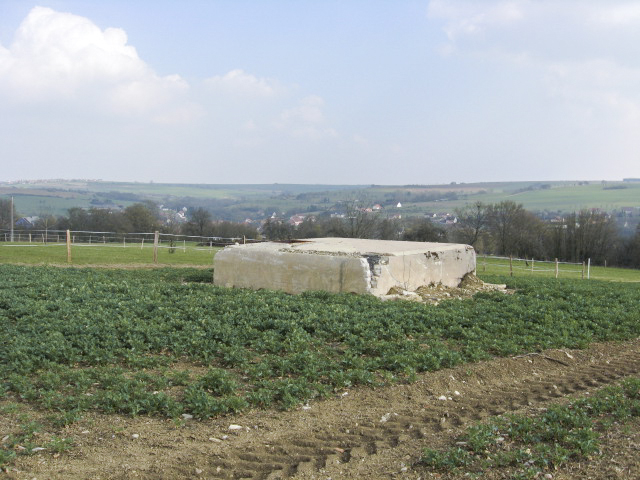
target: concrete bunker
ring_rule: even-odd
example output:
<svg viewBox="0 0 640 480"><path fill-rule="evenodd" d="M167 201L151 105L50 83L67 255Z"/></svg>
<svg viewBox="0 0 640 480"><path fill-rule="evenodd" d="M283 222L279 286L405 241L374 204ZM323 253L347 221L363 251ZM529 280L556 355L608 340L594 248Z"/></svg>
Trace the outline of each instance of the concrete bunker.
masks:
<svg viewBox="0 0 640 480"><path fill-rule="evenodd" d="M290 243L270 242L255 244L229 246L218 252L215 257L214 285L243 288L280 290L294 294L312 290L322 290L330 292L346 292L384 296L394 287L409 291L413 291L424 285L440 283L448 287L457 287L466 274L475 273L476 265L475 251L471 246L459 244L393 241L339 238L316 238Z"/></svg>

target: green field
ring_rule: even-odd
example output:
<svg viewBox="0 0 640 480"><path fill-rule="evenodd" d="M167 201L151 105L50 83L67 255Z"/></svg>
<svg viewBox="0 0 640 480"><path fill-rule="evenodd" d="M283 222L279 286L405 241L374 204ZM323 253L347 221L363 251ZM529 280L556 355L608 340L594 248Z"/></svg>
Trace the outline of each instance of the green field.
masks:
<svg viewBox="0 0 640 480"><path fill-rule="evenodd" d="M506 200L522 203L525 209L536 211L561 212L572 212L587 208L599 208L607 212L626 207L640 208L640 182L546 182L542 181L518 182L496 182L461 184L391 186L369 185L306 185L284 184L244 185L169 184L91 181L47 181L39 183L17 184L0 184L0 197L14 196L18 212L23 216L47 214L64 215L70 207L113 206L127 206L137 201L150 200L159 204L178 206L203 206L216 212L217 216L241 221L248 216L253 219L260 211L265 216L265 210L281 212L318 213L331 209L344 200L358 200L363 204L381 204L394 213L397 202L402 201L402 215L422 215L427 212L453 212L454 209L476 201L495 203ZM454 193L458 197L452 200L446 195Z"/></svg>
<svg viewBox="0 0 640 480"><path fill-rule="evenodd" d="M49 414L37 426L27 422L0 447L0 464L9 462L17 452L10 445L26 446L25 454L41 447L55 452L69 448L64 437L47 437L49 443L40 445L36 431L58 432L88 411L134 415L154 415L177 418L184 414L205 418L257 408L288 408L359 385L373 387L414 380L419 373L500 356L508 356L554 348L583 348L594 342L626 340L640 335L637 313L640 291L634 283L568 280L522 275L510 277L485 274L482 278L493 283L505 283L516 293L482 292L471 299L446 301L433 305L410 302L383 302L373 296L311 292L294 296L279 292L221 288L211 285L211 269L175 268L141 269L65 268L0 264L0 406L9 408L22 402Z"/></svg>
<svg viewBox="0 0 640 480"><path fill-rule="evenodd" d="M417 373L498 356L562 347L581 348L592 342L630 339L640 334L637 313L640 292L634 284L543 279L486 277L516 289L516 294L482 293L469 300L444 302L437 306L408 302L383 302L372 296L339 295L317 292L294 296L272 291L254 291L213 287L209 270L177 269L130 270L75 269L2 265L0 269L0 319L3 350L0 354L0 390L53 411L80 411L88 409L133 414L147 413L172 416L187 412L202 418L252 407L278 405L285 408L356 384L376 385L409 380ZM173 369L176 363L192 365L193 372Z"/></svg>
<svg viewBox="0 0 640 480"><path fill-rule="evenodd" d="M477 260L477 272L480 277L488 275L498 275L509 276L512 268L514 277L539 278L555 278L555 262L548 262L525 260L513 260L510 267L509 258L500 258L478 255ZM634 269L597 266L591 266L588 272L586 265L583 273L583 265L560 262L558 268L558 278L580 280L584 279L609 281L624 282L640 282L640 270Z"/></svg>
<svg viewBox="0 0 640 480"><path fill-rule="evenodd" d="M115 243L106 245L94 244L71 245L71 264L75 265L134 266L154 264L153 245L148 243L143 245L139 243L119 244ZM65 244L47 244L7 242L0 244L0 263L56 265L67 264L67 248ZM175 248L170 248L165 245L158 249L158 266L192 266L211 267L215 253L219 248L199 247L193 243L187 243L177 242Z"/></svg>
<svg viewBox="0 0 640 480"><path fill-rule="evenodd" d="M147 243L142 249L141 243L128 243L124 248L122 244L114 244L72 245L72 265L112 266L145 265L153 265L153 246ZM52 245L0 242L0 263L52 265L67 264L67 253L66 246L61 244ZM178 242L172 254L165 244L158 252L158 264L166 266L190 266L211 267L218 248L199 247L193 243L182 243ZM640 270L597 266L590 266L590 279L624 282L640 282ZM513 260L513 274L518 277L555 278L555 263L534 261L532 270L532 261ZM479 276L490 275L509 275L509 259L477 256L477 272ZM582 265L560 263L558 277L562 279L582 279ZM585 269L585 279L587 274Z"/></svg>

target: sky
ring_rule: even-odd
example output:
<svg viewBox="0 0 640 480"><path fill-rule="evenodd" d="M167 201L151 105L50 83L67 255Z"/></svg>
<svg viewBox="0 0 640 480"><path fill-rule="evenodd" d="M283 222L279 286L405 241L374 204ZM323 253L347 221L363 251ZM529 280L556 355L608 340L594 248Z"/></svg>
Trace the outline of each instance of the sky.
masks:
<svg viewBox="0 0 640 480"><path fill-rule="evenodd" d="M0 0L0 181L55 178L178 183L433 184L456 182L543 180L612 180L640 176L640 1L608 0L322 0L261 1L239 0L54 0L48 1Z"/></svg>

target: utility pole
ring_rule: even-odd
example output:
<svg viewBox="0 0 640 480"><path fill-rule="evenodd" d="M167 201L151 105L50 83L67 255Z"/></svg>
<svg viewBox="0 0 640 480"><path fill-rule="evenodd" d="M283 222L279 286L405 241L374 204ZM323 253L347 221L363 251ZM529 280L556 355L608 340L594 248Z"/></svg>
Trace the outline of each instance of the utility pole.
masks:
<svg viewBox="0 0 640 480"><path fill-rule="evenodd" d="M12 195L11 198L11 203L10 210L11 208L10 216L11 220L10 233L10 241L14 243L14 199Z"/></svg>

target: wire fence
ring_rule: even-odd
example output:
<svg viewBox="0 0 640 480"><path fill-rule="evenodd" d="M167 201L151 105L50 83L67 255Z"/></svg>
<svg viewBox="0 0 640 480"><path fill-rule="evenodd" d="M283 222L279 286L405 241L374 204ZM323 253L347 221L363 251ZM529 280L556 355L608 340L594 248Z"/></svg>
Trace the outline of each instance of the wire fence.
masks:
<svg viewBox="0 0 640 480"><path fill-rule="evenodd" d="M154 242L156 232L141 232L125 233L92 231L70 230L70 243L75 246L100 246L123 247L143 246ZM243 237L198 236L164 233L158 233L158 248L177 248L181 247L200 248L222 247L228 245L259 242L261 240ZM13 247L46 246L67 245L67 230L35 230L13 232L13 242L10 230L0 230L0 246Z"/></svg>
<svg viewBox="0 0 640 480"><path fill-rule="evenodd" d="M131 232L125 233L75 230L31 230L16 231L0 230L0 258L9 261L29 263L108 264L152 263L157 264L184 264L203 265L210 264L213 255L218 248L230 245L255 243L261 240L253 238L187 235L155 232Z"/></svg>
<svg viewBox="0 0 640 480"><path fill-rule="evenodd" d="M76 230L57 230L51 229L43 230L32 229L18 231L0 230L0 248L5 247L13 249L36 247L59 247L64 246L76 248L104 247L119 248L135 248L144 249L152 246L155 252L159 249L168 249L170 253L178 251L212 251L214 248L237 244L259 243L265 240L242 237L230 237L187 235L155 232L136 232L124 233ZM476 271L485 273L489 269L507 273L513 276L514 272L519 274L532 273L559 275L574 275L589 279L591 272L590 259L581 263L558 261L539 260L532 258L518 258L499 256L477 255ZM154 252L154 262L158 255ZM71 262L71 253L67 257ZM13 233L13 241L10 240Z"/></svg>
<svg viewBox="0 0 640 480"><path fill-rule="evenodd" d="M487 267L500 269L504 269L513 277L514 271L522 273L529 272L532 274L541 273L553 273L556 278L561 274L576 275L582 278L590 279L591 273L591 258L581 263L561 261L557 259L551 261L532 258L519 258L499 256L482 255L478 257L477 266L477 271L486 272Z"/></svg>

